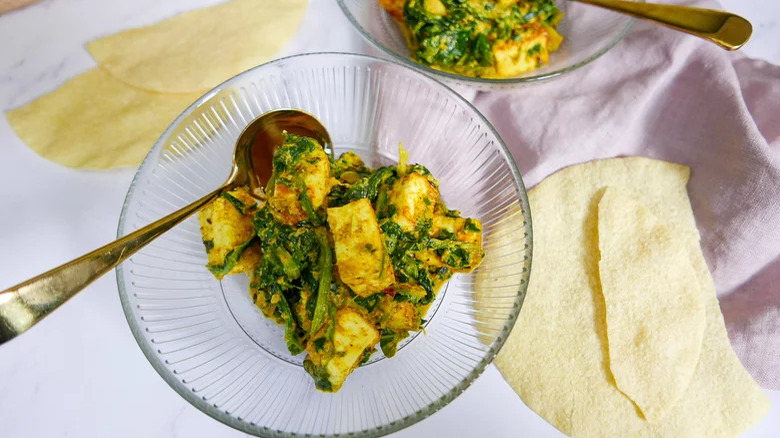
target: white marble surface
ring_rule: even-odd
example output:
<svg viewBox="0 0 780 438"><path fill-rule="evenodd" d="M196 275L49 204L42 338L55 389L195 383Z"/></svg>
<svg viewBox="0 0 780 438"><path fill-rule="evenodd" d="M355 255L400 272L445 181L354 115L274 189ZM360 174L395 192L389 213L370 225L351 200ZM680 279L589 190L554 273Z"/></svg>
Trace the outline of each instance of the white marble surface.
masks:
<svg viewBox="0 0 780 438"><path fill-rule="evenodd" d="M199 412L172 391L148 364L133 340L119 304L114 274L106 275L22 337L0 347L0 435L4 438L29 437L237 437L243 435ZM130 169L106 172L75 171L45 161L32 152L13 134L4 117L0 119L0 290L114 239L120 208L134 171ZM35 6L0 17L0 110L17 107L94 65L83 45L97 36L156 21L182 10L213 4L219 0L45 0ZM492 366L462 396L430 418L395 435L402 437L429 436L483 436L506 437L529 436L556 437L563 436L526 408ZM300 35L284 52L323 51L366 51L366 46L341 15L333 0L313 0L307 17L316 31ZM755 24L755 35L743 52L780 64L780 4L775 0L724 0L725 7L748 17ZM780 433L780 392L768 392L774 406L768 417L745 435L751 437L777 437Z"/></svg>

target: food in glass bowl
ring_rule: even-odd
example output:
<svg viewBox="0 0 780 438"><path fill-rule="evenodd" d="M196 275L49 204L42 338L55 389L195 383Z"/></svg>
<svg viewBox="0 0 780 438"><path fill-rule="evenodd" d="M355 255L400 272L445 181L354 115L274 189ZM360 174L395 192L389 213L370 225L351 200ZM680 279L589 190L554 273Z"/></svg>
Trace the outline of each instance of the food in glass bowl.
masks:
<svg viewBox="0 0 780 438"><path fill-rule="evenodd" d="M504 78L518 75L541 67L549 61L550 53L558 49L563 38L555 29L563 15L552 0L378 0L400 26L408 44L411 56L414 60L429 67L462 75L485 78Z"/></svg>
<svg viewBox="0 0 780 438"><path fill-rule="evenodd" d="M198 213L201 231L209 260L208 269L219 279L228 274L246 273L251 276L250 293L255 303L265 316L284 326L287 348L293 356L305 352L304 368L314 379L316 388L328 392L338 391L350 373L370 358L378 344L386 357L393 357L400 341L422 328L423 319L438 290L456 272L472 272L483 260L481 223L476 219L461 217L458 211L448 209L439 196L438 182L423 165L408 163L402 148L398 165L371 169L352 151L332 161L317 141L310 138L286 134L286 141L274 154L272 175L266 187L266 203L257 202L246 187L238 187L224 193Z"/></svg>

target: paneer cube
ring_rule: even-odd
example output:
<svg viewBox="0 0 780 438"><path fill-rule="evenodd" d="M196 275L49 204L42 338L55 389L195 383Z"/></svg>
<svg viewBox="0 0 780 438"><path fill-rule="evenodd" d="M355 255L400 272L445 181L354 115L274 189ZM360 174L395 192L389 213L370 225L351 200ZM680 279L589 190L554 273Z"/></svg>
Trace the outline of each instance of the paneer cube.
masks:
<svg viewBox="0 0 780 438"><path fill-rule="evenodd" d="M275 181L268 201L275 218L284 224L295 225L309 217L301 201L300 196L304 186L313 210L318 209L323 203L330 189L330 162L324 150L317 144L314 148L295 157L285 170L275 170Z"/></svg>
<svg viewBox="0 0 780 438"><path fill-rule="evenodd" d="M482 243L482 225L479 220L470 218L452 217L436 214L433 219L432 236L439 238L452 237L461 242L473 243L481 247Z"/></svg>
<svg viewBox="0 0 780 438"><path fill-rule="evenodd" d="M333 392L338 391L347 377L360 363L366 351L374 348L381 338L378 331L359 311L345 306L337 312L335 318L335 328L333 336L332 350L325 348L323 352L318 352L314 346L315 342L310 342L307 348L308 355L306 360L312 364L307 366L307 371L316 373L315 380L319 389Z"/></svg>
<svg viewBox="0 0 780 438"><path fill-rule="evenodd" d="M416 306L410 302L398 302L392 301L389 309L386 314L390 317L383 323L383 327L391 329L398 332L418 330L421 320Z"/></svg>
<svg viewBox="0 0 780 438"><path fill-rule="evenodd" d="M501 77L512 76L536 69L548 62L550 47L548 47L548 27L535 23L524 28L525 33L520 40L511 39L499 41L493 47L493 53L497 75ZM558 39L557 44L561 44Z"/></svg>
<svg viewBox="0 0 780 438"><path fill-rule="evenodd" d="M407 174L393 184L388 196L390 205L394 212L390 219L397 223L404 232L411 232L415 230L420 220L432 219L436 201L439 195L438 189L429 179L418 173L414 172Z"/></svg>
<svg viewBox="0 0 780 438"><path fill-rule="evenodd" d="M333 235L337 268L341 281L351 288L357 295L364 297L378 292L390 286L394 281L394 273L391 261L386 249L383 236L380 230L376 216L369 200L365 199L359 199L341 207L329 208L327 212L329 225Z"/></svg>
<svg viewBox="0 0 780 438"><path fill-rule="evenodd" d="M208 256L208 269L219 279L226 275L251 271L260 261L260 247L255 243L249 243L255 234L252 218L258 206L256 201L244 187L238 187L222 194L202 209L198 215L203 240Z"/></svg>
<svg viewBox="0 0 780 438"><path fill-rule="evenodd" d="M482 248L482 225L480 221L472 218L452 217L437 212L434 216L431 234L437 244L435 250L424 250L416 253L417 258L429 266L436 267L445 266L455 272L470 272L478 266L484 257L484 252Z"/></svg>

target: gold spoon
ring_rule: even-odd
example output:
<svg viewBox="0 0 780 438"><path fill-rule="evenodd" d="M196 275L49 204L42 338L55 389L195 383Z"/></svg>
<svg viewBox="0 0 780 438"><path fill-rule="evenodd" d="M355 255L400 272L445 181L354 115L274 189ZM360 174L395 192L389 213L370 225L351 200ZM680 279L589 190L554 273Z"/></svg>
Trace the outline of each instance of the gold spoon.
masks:
<svg viewBox="0 0 780 438"><path fill-rule="evenodd" d="M617 0L573 0L579 2L601 7L642 19L655 22L674 29L691 34L710 41L727 50L736 50L742 47L749 39L752 33L752 25L744 18L728 12L708 9L673 5L666 5Z"/></svg>
<svg viewBox="0 0 780 438"><path fill-rule="evenodd" d="M6 290L0 293L0 345L24 332L77 293L150 242L199 210L225 190L235 186L248 185L255 196L262 197L262 187L269 181L272 171L272 157L277 147L284 142L283 131L316 139L333 157L333 147L329 135L323 125L312 115L297 109L282 109L268 112L251 121L240 135L236 143L233 158L233 167L229 177L222 186L187 206L96 250Z"/></svg>

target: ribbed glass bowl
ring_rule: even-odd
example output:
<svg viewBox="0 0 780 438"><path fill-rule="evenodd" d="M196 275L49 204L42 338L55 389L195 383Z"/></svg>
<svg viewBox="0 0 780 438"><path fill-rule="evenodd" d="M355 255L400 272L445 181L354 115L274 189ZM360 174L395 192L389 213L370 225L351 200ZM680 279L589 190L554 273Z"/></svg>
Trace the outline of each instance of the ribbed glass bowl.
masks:
<svg viewBox="0 0 780 438"><path fill-rule="evenodd" d="M448 205L483 221L486 261L474 274L454 276L439 294L427 317L425 332L411 337L391 360L376 353L370 362L355 371L337 394L318 392L301 365L303 356L291 357L283 343L283 328L265 319L249 298L246 275L232 276L218 282L205 268L207 260L196 218L192 217L135 254L117 270L121 302L135 338L153 366L171 387L200 410L235 428L260 436L324 436L339 435L380 436L419 421L447 404L471 384L495 356L513 326L525 294L531 260L531 225L524 185L511 156L491 125L465 100L440 83L400 65L365 56L342 54L307 54L273 61L238 75L212 90L179 116L153 147L134 179L122 211L118 235L124 235L204 195L220 185L229 173L234 142L246 124L258 115L275 108L298 107L316 115L328 129L338 153L353 149L373 166L397 161L399 141L409 150L410 162L424 163L440 181L441 194Z"/></svg>
<svg viewBox="0 0 780 438"><path fill-rule="evenodd" d="M542 68L509 78L493 79L476 78L440 71L413 61L400 28L390 15L380 6L378 0L338 0L339 5L349 20L359 32L385 55L408 66L451 84L485 90L517 87L526 84L556 77L579 68L598 58L618 43L632 27L636 19L600 8L566 0L559 0L555 3L565 15L556 29L565 37L561 47L550 55L549 63Z"/></svg>

